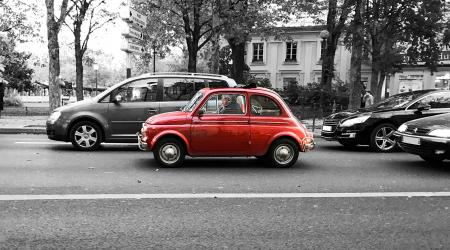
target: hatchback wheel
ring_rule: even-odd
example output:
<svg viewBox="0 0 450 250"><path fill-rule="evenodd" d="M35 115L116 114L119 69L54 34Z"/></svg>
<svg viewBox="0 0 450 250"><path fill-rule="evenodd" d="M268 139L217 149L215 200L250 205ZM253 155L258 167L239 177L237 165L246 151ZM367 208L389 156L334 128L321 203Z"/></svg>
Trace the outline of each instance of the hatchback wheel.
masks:
<svg viewBox="0 0 450 250"><path fill-rule="evenodd" d="M289 167L296 163L299 153L298 146L292 140L288 139L282 139L275 141L271 146L268 153L268 158L272 163L274 166L279 167Z"/></svg>
<svg viewBox="0 0 450 250"><path fill-rule="evenodd" d="M179 140L175 138L165 138L160 141L157 144L154 151L154 156L157 162L161 165L165 167L177 167L181 166L185 158L185 149L183 143Z"/></svg>
<svg viewBox="0 0 450 250"><path fill-rule="evenodd" d="M370 145L373 150L379 152L390 152L394 151L397 147L397 144L395 140L394 133L396 131L396 127L394 125L387 123L378 126L372 131L370 141Z"/></svg>
<svg viewBox="0 0 450 250"><path fill-rule="evenodd" d="M102 138L102 132L98 125L92 122L88 121L80 121L73 126L70 132L70 139L74 147L80 150L88 151L91 150L96 150L100 146Z"/></svg>

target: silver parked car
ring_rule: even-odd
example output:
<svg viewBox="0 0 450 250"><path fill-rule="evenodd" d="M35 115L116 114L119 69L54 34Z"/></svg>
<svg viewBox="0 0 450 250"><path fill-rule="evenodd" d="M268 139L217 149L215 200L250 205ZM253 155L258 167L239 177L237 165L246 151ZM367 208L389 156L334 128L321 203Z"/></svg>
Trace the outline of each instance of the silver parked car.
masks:
<svg viewBox="0 0 450 250"><path fill-rule="evenodd" d="M49 139L70 142L77 148L81 150L96 150L102 142L113 142L136 143L136 134L140 129L143 123L150 116L162 113L178 110L186 104L199 89L206 88L213 88L236 87L236 82L232 79L225 76L211 74L191 73L160 73L146 74L128 79L109 88L93 98L77 102L55 109L46 122L47 135Z"/></svg>

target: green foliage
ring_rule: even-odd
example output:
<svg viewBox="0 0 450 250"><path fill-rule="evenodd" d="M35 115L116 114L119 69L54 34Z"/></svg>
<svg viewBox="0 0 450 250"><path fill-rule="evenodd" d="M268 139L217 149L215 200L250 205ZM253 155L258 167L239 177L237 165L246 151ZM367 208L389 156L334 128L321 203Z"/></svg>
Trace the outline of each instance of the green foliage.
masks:
<svg viewBox="0 0 450 250"><path fill-rule="evenodd" d="M366 55L372 59L372 66L377 70L389 73L394 73L402 68L405 61L411 64L423 63L433 71L436 70L438 60L441 49L440 44L444 42L442 34L444 27L441 21L443 17L441 9L441 1L437 0L388 0L384 1L368 1L363 17L364 21L363 33L365 42L363 44ZM352 26L350 25L347 30L346 36L344 42L349 49L354 41L352 37Z"/></svg>
<svg viewBox="0 0 450 250"><path fill-rule="evenodd" d="M219 51L219 74L228 76L230 77L232 73L233 68L232 70L231 60L232 62L231 53L231 49L229 45L222 47Z"/></svg>
<svg viewBox="0 0 450 250"><path fill-rule="evenodd" d="M0 56L4 58L3 62L4 66L3 78L10 84L8 86L19 90L20 91L27 91L33 88L31 81L33 72L33 70L28 67L27 61L31 55L23 52L18 52L14 50L14 44L9 41L5 41L0 39L0 47L2 48L0 51Z"/></svg>
<svg viewBox="0 0 450 250"><path fill-rule="evenodd" d="M18 94L14 94L10 95L3 97L3 102L4 106L9 107L19 107L23 106L23 104Z"/></svg>
<svg viewBox="0 0 450 250"><path fill-rule="evenodd" d="M289 83L285 89L277 91L289 105L312 106L320 107L320 99L321 93L323 93L325 102L326 103L331 106L335 103L341 107L348 107L348 90L346 85L334 84L332 88L331 92L324 91L320 84L315 82L309 83L305 85L298 85L298 83L294 81Z"/></svg>
<svg viewBox="0 0 450 250"><path fill-rule="evenodd" d="M244 83L247 84L255 83L258 87L270 88L271 89L272 87L272 83L271 85L270 79L266 78L257 78L249 74L246 75L248 76L244 78Z"/></svg>
<svg viewBox="0 0 450 250"><path fill-rule="evenodd" d="M31 38L35 38L39 36L40 24L34 20L42 17L42 14L38 13L39 9L35 3L31 1L19 0L0 0L0 32L8 32L8 36L14 40L20 42L25 41Z"/></svg>

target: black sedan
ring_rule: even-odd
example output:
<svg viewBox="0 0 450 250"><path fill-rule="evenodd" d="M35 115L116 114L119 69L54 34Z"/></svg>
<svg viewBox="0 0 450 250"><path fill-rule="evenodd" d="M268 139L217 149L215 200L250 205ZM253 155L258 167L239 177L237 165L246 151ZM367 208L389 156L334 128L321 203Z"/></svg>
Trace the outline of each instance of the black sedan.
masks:
<svg viewBox="0 0 450 250"><path fill-rule="evenodd" d="M401 125L395 135L397 138L398 145L405 151L409 153L418 155L425 160L431 162L440 162L446 159L450 159L450 114L444 114L431 117L423 118L407 122Z"/></svg>
<svg viewBox="0 0 450 250"><path fill-rule="evenodd" d="M367 109L345 111L332 114L324 119L321 136L328 140L336 140L345 146L368 145L375 151L382 152L389 152L393 151L397 148L397 144L395 140L394 133L399 126L408 121L420 118L446 113L450 113L450 90L421 90L395 95L380 102Z"/></svg>

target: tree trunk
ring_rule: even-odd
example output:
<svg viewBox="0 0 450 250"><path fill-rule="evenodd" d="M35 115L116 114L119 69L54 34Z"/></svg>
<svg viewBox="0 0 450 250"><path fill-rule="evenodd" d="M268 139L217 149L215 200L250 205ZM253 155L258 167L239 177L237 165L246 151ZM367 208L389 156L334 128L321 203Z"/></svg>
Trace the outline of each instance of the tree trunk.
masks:
<svg viewBox="0 0 450 250"><path fill-rule="evenodd" d="M220 35L218 32L214 34L212 39L211 40L211 49L210 68L210 72L214 74L218 74L219 72L219 61L220 45L219 43L220 39Z"/></svg>
<svg viewBox="0 0 450 250"><path fill-rule="evenodd" d="M329 98L331 91L331 87L332 79L334 75L334 61L337 43L341 33L335 30L335 21L337 13L337 0L329 0L329 6L327 20L327 29L329 33L329 37L326 41L326 47L323 51L322 56L322 71L321 88L320 103L322 110L323 115L327 115L332 112L331 101Z"/></svg>
<svg viewBox="0 0 450 250"><path fill-rule="evenodd" d="M0 77L0 118L1 116L1 111L2 111L4 107L3 107L4 105L3 100L5 93L5 85L2 81Z"/></svg>
<svg viewBox="0 0 450 250"><path fill-rule="evenodd" d="M198 46L198 42L194 42L194 40L190 46L188 43L188 56L189 54L188 63L188 72L197 72L197 60Z"/></svg>
<svg viewBox="0 0 450 250"><path fill-rule="evenodd" d="M353 35L353 39L351 59L350 80L350 88L349 105L349 109L356 109L360 108L361 102L361 95L362 91L361 80L361 74L362 52L363 43L362 28L362 13L364 10L364 4L362 4L362 0L357 0L355 8L354 25Z"/></svg>
<svg viewBox="0 0 450 250"><path fill-rule="evenodd" d="M373 93L374 97L374 99L377 99L375 95L376 95L378 82L379 78L379 73L381 72L377 69L378 68L373 66L374 63L372 59L371 75L370 88L369 90Z"/></svg>
<svg viewBox="0 0 450 250"><path fill-rule="evenodd" d="M83 57L83 52L81 46L81 27L75 27L74 31L75 41L75 49L76 69L76 95L77 101L81 101L84 97L83 92L83 61L82 63Z"/></svg>
<svg viewBox="0 0 450 250"><path fill-rule="evenodd" d="M58 37L58 33L54 27L55 25L48 21L47 27L49 27L47 32L48 38L49 65L49 102L50 110L52 111L61 105L61 90L59 82L60 70L59 45Z"/></svg>
<svg viewBox="0 0 450 250"><path fill-rule="evenodd" d="M232 52L231 57L233 61L233 62L232 78L239 84L244 84L244 76L243 71L244 73L245 61L244 59L245 55L245 47L246 45L245 40L239 39L228 39L228 42L230 46Z"/></svg>
<svg viewBox="0 0 450 250"><path fill-rule="evenodd" d="M376 92L374 96L374 103L376 103L380 101L381 99L382 90L384 81L386 77L386 73L385 71L381 71L379 75L380 75L376 90Z"/></svg>
<svg viewBox="0 0 450 250"><path fill-rule="evenodd" d="M46 7L47 13L47 32L48 42L49 64L49 102L50 110L52 111L61 105L61 92L59 76L60 74L60 68L59 47L58 34L60 30L61 23L65 18L67 14L67 6L68 0L63 0L61 4L60 15L58 21L55 20L54 5L54 0L45 0Z"/></svg>
<svg viewBox="0 0 450 250"><path fill-rule="evenodd" d="M188 68L188 72L197 72L197 67L196 69L197 61L197 53L193 51L189 51Z"/></svg>

